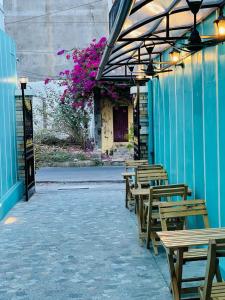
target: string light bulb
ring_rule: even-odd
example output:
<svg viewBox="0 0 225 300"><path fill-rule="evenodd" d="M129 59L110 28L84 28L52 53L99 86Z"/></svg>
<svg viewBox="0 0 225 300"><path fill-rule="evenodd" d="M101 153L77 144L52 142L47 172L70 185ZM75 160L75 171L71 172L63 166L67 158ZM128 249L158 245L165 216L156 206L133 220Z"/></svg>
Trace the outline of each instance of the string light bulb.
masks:
<svg viewBox="0 0 225 300"><path fill-rule="evenodd" d="M180 59L180 51L176 49L174 49L169 53L172 63L176 64Z"/></svg>
<svg viewBox="0 0 225 300"><path fill-rule="evenodd" d="M223 10L221 9L220 8L220 13L218 19L217 19L213 22L216 24L218 31L218 37L221 38L225 38L225 18L223 14Z"/></svg>

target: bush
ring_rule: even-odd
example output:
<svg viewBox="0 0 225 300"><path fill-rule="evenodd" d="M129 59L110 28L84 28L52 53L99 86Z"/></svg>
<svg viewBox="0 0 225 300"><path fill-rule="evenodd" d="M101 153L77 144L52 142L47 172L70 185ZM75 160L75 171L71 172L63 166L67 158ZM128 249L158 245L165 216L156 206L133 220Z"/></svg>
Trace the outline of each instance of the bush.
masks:
<svg viewBox="0 0 225 300"><path fill-rule="evenodd" d="M52 132L53 131L45 130L41 130L34 134L34 142L35 144L52 145L59 145L63 143L63 141L56 137Z"/></svg>
<svg viewBox="0 0 225 300"><path fill-rule="evenodd" d="M78 153L76 154L75 155L76 159L81 160L79 161L84 161L88 159L86 155L83 153Z"/></svg>

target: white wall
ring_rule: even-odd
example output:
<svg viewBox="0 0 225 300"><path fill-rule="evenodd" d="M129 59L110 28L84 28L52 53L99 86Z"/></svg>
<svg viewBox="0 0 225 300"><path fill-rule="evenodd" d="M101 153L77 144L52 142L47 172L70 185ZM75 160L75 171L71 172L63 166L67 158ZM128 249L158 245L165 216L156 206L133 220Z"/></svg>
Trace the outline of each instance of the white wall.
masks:
<svg viewBox="0 0 225 300"><path fill-rule="evenodd" d="M15 40L17 47L17 56L19 60L17 67L19 76L24 75L29 77L30 81L41 81L48 77L52 77L57 76L60 71L68 68L68 62L65 61L64 57L60 57L55 54L62 49L83 48L87 46L94 38L99 39L100 37L108 35L108 0L98 0L98 3L94 0L4 0L5 18L6 30Z"/></svg>
<svg viewBox="0 0 225 300"><path fill-rule="evenodd" d="M0 0L0 29L4 30L4 15L3 4L3 0Z"/></svg>
<svg viewBox="0 0 225 300"><path fill-rule="evenodd" d="M108 0L108 4L109 12L113 4L113 0Z"/></svg>

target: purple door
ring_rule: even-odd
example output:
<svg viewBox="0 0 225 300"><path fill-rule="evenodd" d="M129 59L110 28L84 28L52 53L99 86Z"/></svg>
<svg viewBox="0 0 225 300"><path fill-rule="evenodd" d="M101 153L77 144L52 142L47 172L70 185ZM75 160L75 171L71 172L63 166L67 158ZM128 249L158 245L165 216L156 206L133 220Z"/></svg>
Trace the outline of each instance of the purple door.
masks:
<svg viewBox="0 0 225 300"><path fill-rule="evenodd" d="M126 106L120 106L118 107L114 107L113 110L113 124L114 138L114 142L128 142L128 107Z"/></svg>

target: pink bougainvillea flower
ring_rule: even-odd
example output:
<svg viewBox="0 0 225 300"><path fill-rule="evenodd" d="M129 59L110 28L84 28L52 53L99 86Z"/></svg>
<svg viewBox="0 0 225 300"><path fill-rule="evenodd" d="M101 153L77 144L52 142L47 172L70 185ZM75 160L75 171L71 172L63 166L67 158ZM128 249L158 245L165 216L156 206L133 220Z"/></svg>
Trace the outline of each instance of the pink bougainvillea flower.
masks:
<svg viewBox="0 0 225 300"><path fill-rule="evenodd" d="M113 82L99 81L96 80L97 70L99 66L103 52L107 43L106 37L102 37L98 42L95 38L86 49L74 49L70 51L62 50L58 51L58 55L66 54L65 56L66 60L71 60L73 64L72 68L59 72L60 86L65 88L61 98L61 104L69 106L76 110L81 109L86 110L91 110L93 107L93 93L95 88L100 88L102 97L109 97L113 100L117 100L119 96ZM49 82L50 78L45 80Z"/></svg>
<svg viewBox="0 0 225 300"><path fill-rule="evenodd" d="M52 80L50 78L46 78L44 82L45 86L46 85Z"/></svg>
<svg viewBox="0 0 225 300"><path fill-rule="evenodd" d="M57 52L57 55L63 55L65 52L65 50L61 50Z"/></svg>
<svg viewBox="0 0 225 300"><path fill-rule="evenodd" d="M66 70L65 69L64 74L68 76L70 74L70 70Z"/></svg>
<svg viewBox="0 0 225 300"><path fill-rule="evenodd" d="M89 75L91 78L95 78L97 74L97 72L95 71L91 71L89 74Z"/></svg>

